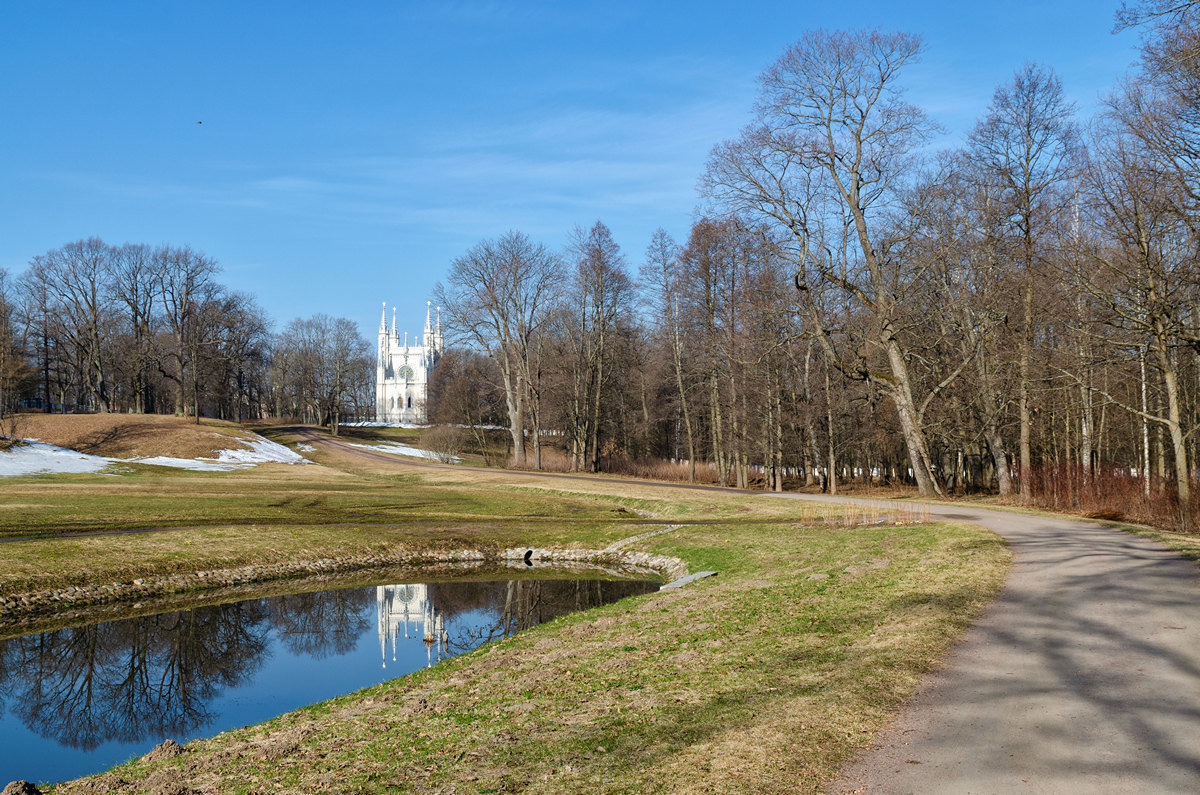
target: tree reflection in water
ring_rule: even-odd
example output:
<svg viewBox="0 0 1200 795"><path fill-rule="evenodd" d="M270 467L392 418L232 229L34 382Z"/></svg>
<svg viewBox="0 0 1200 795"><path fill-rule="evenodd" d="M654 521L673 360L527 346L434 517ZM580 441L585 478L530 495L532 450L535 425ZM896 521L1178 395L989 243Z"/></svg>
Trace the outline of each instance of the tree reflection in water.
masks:
<svg viewBox="0 0 1200 795"><path fill-rule="evenodd" d="M369 629L370 623L366 615L366 608L373 602L371 589L360 588L289 595L268 600L272 624L280 631L285 645L292 653L317 659L346 654L355 648L360 637Z"/></svg>
<svg viewBox="0 0 1200 795"><path fill-rule="evenodd" d="M239 684L260 667L268 632L262 602L258 600L54 631L6 641L0 654L8 672L0 692L12 700L14 712L30 729L65 746L91 749L108 740L128 741L185 734L208 723L213 718L206 705L220 690Z"/></svg>
<svg viewBox="0 0 1200 795"><path fill-rule="evenodd" d="M231 688L251 684L274 648L317 660L349 654L371 630L371 611L377 614L381 652L390 635L393 645L412 623L413 635L426 640L430 660L455 654L576 610L656 588L644 582L526 581L506 582L458 582L345 589L245 601L53 631L0 642L0 726L15 718L41 737L67 747L89 751L106 742L157 742L166 737L191 737L219 720L212 702ZM325 698L369 684L358 682L342 689L333 681Z"/></svg>
<svg viewBox="0 0 1200 795"><path fill-rule="evenodd" d="M508 636L575 611L596 607L625 597L657 589L656 585L638 581L582 580L519 580L506 582L435 584L429 586L431 601L442 610L447 620L466 610L486 610L494 619L476 626L462 625L444 641L450 655L470 650L487 642Z"/></svg>

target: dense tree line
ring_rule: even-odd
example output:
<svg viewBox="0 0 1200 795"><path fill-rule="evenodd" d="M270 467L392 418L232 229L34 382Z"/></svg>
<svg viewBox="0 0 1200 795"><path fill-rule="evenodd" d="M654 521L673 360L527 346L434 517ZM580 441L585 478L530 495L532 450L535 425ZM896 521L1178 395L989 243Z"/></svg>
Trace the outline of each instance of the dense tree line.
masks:
<svg viewBox="0 0 1200 795"><path fill-rule="evenodd" d="M170 413L195 417L208 416L240 421L272 415L335 425L343 415L367 416L373 407L372 358L366 343L350 321L322 316L292 321L281 334L271 334L269 320L252 296L230 291L218 282L220 268L213 259L188 247L107 244L96 237L72 242L35 257L18 278L0 277L0 413L16 410Z"/></svg>
<svg viewBox="0 0 1200 795"><path fill-rule="evenodd" d="M876 32L809 32L762 75L753 120L736 138L715 146L702 182L706 205L685 242L658 231L636 270L602 223L576 233L565 252L555 253L517 231L480 244L453 263L438 296L460 340L491 357L517 464L541 467L549 443L573 470L627 467L630 460L653 457L683 462L689 478L780 490L787 478L837 489L839 480L910 483L925 495L981 490L1076 506L1103 493L1166 500L1182 526L1193 527L1200 387L1200 41L1195 4L1148 4L1123 11L1118 24L1146 24L1143 60L1092 120L1081 120L1052 69L1029 63L1001 86L959 150L933 152L934 123L903 95L903 75L922 52L919 37Z"/></svg>

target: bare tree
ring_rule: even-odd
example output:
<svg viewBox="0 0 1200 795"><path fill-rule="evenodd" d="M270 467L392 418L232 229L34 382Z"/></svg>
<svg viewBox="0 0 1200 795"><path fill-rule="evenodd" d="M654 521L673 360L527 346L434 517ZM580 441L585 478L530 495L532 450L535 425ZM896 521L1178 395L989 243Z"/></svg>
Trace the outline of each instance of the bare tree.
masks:
<svg viewBox="0 0 1200 795"><path fill-rule="evenodd" d="M182 416L186 411L187 378L192 378L194 394L198 378L193 365L203 341L199 336L199 308L205 301L210 299L218 286L214 278L220 269L214 260L187 247L179 248L163 247L155 250L153 260L160 302L170 335L170 342L164 354L160 369L163 375L176 384L175 413Z"/></svg>
<svg viewBox="0 0 1200 795"><path fill-rule="evenodd" d="M899 83L900 72L920 55L920 38L899 32L809 32L761 76L756 120L737 140L717 146L712 155L705 179L706 193L723 205L773 223L784 233L775 247L777 255L795 267L801 307L813 324L826 355L844 372L874 382L886 391L897 411L909 453L910 465L922 495L940 494L918 413L899 316L900 296L914 277L903 255L903 245L910 233L889 218L912 173L912 159L934 129L922 110L904 101ZM834 289L871 318L866 344L886 358L885 369L871 367L856 344L839 351L832 338L831 319L822 310L821 299L826 289Z"/></svg>
<svg viewBox="0 0 1200 795"><path fill-rule="evenodd" d="M1162 179L1158 162L1128 127L1120 105L1094 147L1096 154L1088 178L1096 208L1097 236L1110 244L1090 252L1089 265L1102 267L1101 279L1093 272L1079 282L1105 307L1104 324L1126 332L1113 341L1134 356L1143 345L1149 352L1148 360L1160 373L1167 404L1160 413L1106 396L1131 412L1168 430L1173 451L1176 486L1183 526L1191 529L1190 472L1183 417L1181 380L1177 349L1181 337L1186 337L1190 312L1195 305L1185 272L1200 255L1200 247L1173 203L1168 180Z"/></svg>
<svg viewBox="0 0 1200 795"><path fill-rule="evenodd" d="M502 379L515 463L523 466L526 461L524 435L528 418L535 336L548 319L555 294L563 275L561 259L522 233L512 231L494 240L483 240L452 263L445 284L438 284L437 295L453 334L459 339L487 353L497 364ZM541 428L535 425L531 432L540 439Z"/></svg>
<svg viewBox="0 0 1200 795"><path fill-rule="evenodd" d="M599 471L602 445L603 409L614 404L609 389L615 367L614 349L617 326L632 310L632 284L626 272L624 256L604 223L597 222L589 231L576 228L570 248L570 255L574 265L573 282L562 312L558 314L561 328L568 342L569 354L565 363L569 376L569 397L566 403L567 426L573 468Z"/></svg>
<svg viewBox="0 0 1200 795"><path fill-rule="evenodd" d="M21 386L31 373L18 341L16 322L10 282L7 271L0 269L0 419L14 410L21 391Z"/></svg>
<svg viewBox="0 0 1200 795"><path fill-rule="evenodd" d="M285 401L293 414L305 421L329 426L332 434L337 435L346 406L356 392L362 391L360 384L371 379L374 371L369 345L351 320L318 314L310 318L292 320L275 342L273 358L276 364L287 364L276 371L276 388L284 394L277 399L277 413L281 413Z"/></svg>
<svg viewBox="0 0 1200 795"><path fill-rule="evenodd" d="M680 288L678 283L681 279L678 246L666 231L660 228L655 231L647 249L642 279L645 284L650 286L651 304L666 340L670 353L671 365L680 414L686 435L688 460L688 482L695 482L697 450L689 403L684 364L685 356L684 333L680 316Z"/></svg>
<svg viewBox="0 0 1200 795"><path fill-rule="evenodd" d="M61 330L82 369L90 406L107 413L111 408L110 386L107 377L107 337L112 331L112 303L105 283L111 249L96 237L70 243L39 258L36 264L44 275L44 283L62 318Z"/></svg>
<svg viewBox="0 0 1200 795"><path fill-rule="evenodd" d="M1023 278L1021 318L1017 339L1019 377L1018 418L1020 427L1019 450L1019 485L1022 502L1030 501L1032 478L1031 435L1033 418L1031 399L1033 384L1032 362L1035 333L1035 295L1048 282L1040 277L1049 254L1047 226L1070 197L1061 190L1077 170L1073 158L1078 138L1073 104L1066 99L1060 79L1049 69L1029 63L1015 74L1012 82L997 89L987 111L970 136L968 152L986 179L994 180L1013 241L1011 255Z"/></svg>
<svg viewBox="0 0 1200 795"><path fill-rule="evenodd" d="M156 362L153 348L155 315L158 308L159 280L154 267L152 250L144 244L127 244L112 250L107 261L107 284L111 300L125 309L127 325L132 337L133 348L129 356L132 370L130 388L133 395L133 411L140 413L153 410L152 377Z"/></svg>

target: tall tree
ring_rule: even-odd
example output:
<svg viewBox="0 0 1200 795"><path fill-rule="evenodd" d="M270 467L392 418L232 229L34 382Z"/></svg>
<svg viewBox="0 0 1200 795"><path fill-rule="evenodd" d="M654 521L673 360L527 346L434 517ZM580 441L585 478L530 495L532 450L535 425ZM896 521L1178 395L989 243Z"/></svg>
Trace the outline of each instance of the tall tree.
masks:
<svg viewBox="0 0 1200 795"><path fill-rule="evenodd" d="M912 176L912 160L934 130L922 110L904 100L899 80L902 70L920 56L920 38L899 32L808 32L762 75L755 122L736 140L719 145L712 154L705 179L706 193L725 206L774 224L780 231L775 253L795 268L801 308L809 318L827 355L843 372L872 381L886 391L897 411L918 488L926 496L940 493L920 420L900 320L901 296L915 276L902 251L910 231L894 224L890 216ZM871 319L863 342L887 360L883 368L871 367L860 345L836 346L831 325L839 321L822 312L822 298L830 288Z"/></svg>
<svg viewBox="0 0 1200 795"><path fill-rule="evenodd" d="M214 260L188 247L163 247L155 250L153 260L160 303L170 334L170 343L167 347L160 367L162 374L176 384L175 413L180 416L186 413L187 378L191 378L194 388L198 381L195 358L206 341L201 339L199 309L204 302L212 298L218 286L214 279L220 268Z"/></svg>
<svg viewBox="0 0 1200 795"><path fill-rule="evenodd" d="M129 386L133 396L133 411L140 413L154 410L151 385L156 359L153 349L155 316L158 306L159 283L154 267L152 250L144 244L127 244L113 249L107 261L107 284L111 300L123 308L133 344L129 357L131 364L131 382Z"/></svg>
<svg viewBox="0 0 1200 795"><path fill-rule="evenodd" d="M494 240L481 241L452 263L445 284L439 284L436 291L450 328L456 337L487 353L499 369L503 385L515 463L522 467L526 462L524 435L527 427L536 335L549 318L555 295L564 275L560 257L522 233L511 231ZM530 431L540 439L541 428L535 426Z"/></svg>
<svg viewBox="0 0 1200 795"><path fill-rule="evenodd" d="M642 272L642 281L647 287L652 308L670 353L670 361L679 414L686 434L689 482L696 482L697 451L685 374L685 347L680 304L681 278L678 245L666 231L659 227L655 232L647 249Z"/></svg>
<svg viewBox="0 0 1200 795"><path fill-rule="evenodd" d="M1019 489L1023 503L1031 500L1032 474L1031 433L1032 429L1033 349L1036 332L1035 295L1048 282L1042 275L1051 252L1049 225L1071 196L1062 189L1076 172L1074 154L1078 138L1074 106L1065 96L1060 79L1048 68L1029 63L1016 73L1011 83L998 87L985 115L972 132L967 152L980 165L980 173L998 186L997 198L1003 207L1012 240L1010 254L1023 280L1020 327L1016 338L1019 374L1018 414L1019 428Z"/></svg>
<svg viewBox="0 0 1200 795"><path fill-rule="evenodd" d="M0 269L0 419L14 410L21 392L21 386L31 373L19 342L11 284L7 271Z"/></svg>
<svg viewBox="0 0 1200 795"><path fill-rule="evenodd" d="M39 258L35 265L44 273L44 283L61 317L61 330L82 370L90 405L101 412L110 412L112 403L107 371L108 337L112 330L112 302L105 284L112 250L97 237L70 243Z"/></svg>
<svg viewBox="0 0 1200 795"><path fill-rule="evenodd" d="M567 402L568 430L573 468L599 471L602 445L603 409L615 405L609 393L616 362L614 354L618 324L632 312L632 283L626 272L625 258L606 225L598 221L589 231L576 228L570 250L570 257L574 266L573 281L564 311L560 313L562 330L569 341L570 398Z"/></svg>
<svg viewBox="0 0 1200 795"><path fill-rule="evenodd" d="M1183 386L1177 349L1181 338L1186 338L1196 298L1188 283L1187 272L1200 256L1200 245L1177 210L1168 180L1161 175L1161 163L1128 128L1119 106L1094 147L1095 154L1088 180L1096 207L1097 236L1109 244L1089 252L1089 275L1079 282L1106 308L1103 325L1124 332L1112 341L1133 356L1143 347L1148 351L1147 361L1160 373L1166 404L1160 412L1118 401L1129 411L1167 430L1174 456L1174 476L1183 526L1190 530L1195 522L1191 514L1190 470L1182 403Z"/></svg>

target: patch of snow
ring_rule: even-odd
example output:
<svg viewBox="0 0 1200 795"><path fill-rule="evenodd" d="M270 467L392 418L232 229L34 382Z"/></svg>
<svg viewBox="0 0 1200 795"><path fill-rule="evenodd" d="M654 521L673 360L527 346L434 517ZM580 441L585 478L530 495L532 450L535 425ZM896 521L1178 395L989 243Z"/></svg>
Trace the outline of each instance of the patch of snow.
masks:
<svg viewBox="0 0 1200 795"><path fill-rule="evenodd" d="M306 443L301 443L296 445L296 449L305 452L315 452L315 448L313 445Z"/></svg>
<svg viewBox="0 0 1200 795"><path fill-rule="evenodd" d="M340 424L345 427L364 427L387 428L414 429L420 429L429 427L431 426L412 423L392 423L368 421L354 421L356 422L342 423Z"/></svg>
<svg viewBox="0 0 1200 795"><path fill-rule="evenodd" d="M417 448L393 442L369 444L347 443L352 446L384 453L413 457L436 461L442 461L443 457L432 451ZM447 462L459 463L461 459L451 456L446 459Z"/></svg>
<svg viewBox="0 0 1200 795"><path fill-rule="evenodd" d="M226 471L248 468L260 463L273 463L302 464L310 462L294 451L284 446L257 435L249 439L237 439L249 449L231 449L221 450L216 458L206 458L186 459L160 456L130 460L136 463L173 467L199 471Z"/></svg>
<svg viewBox="0 0 1200 795"><path fill-rule="evenodd" d="M189 459L161 456L128 459L134 463L161 466L185 469L196 471L228 471L241 468L248 465L241 466L233 464L224 464L212 459Z"/></svg>
<svg viewBox="0 0 1200 795"><path fill-rule="evenodd" d="M114 459L86 454L34 440L25 440L27 444L13 447L8 450L0 453L0 477L6 477L46 473L89 473L96 472L113 463Z"/></svg>
<svg viewBox="0 0 1200 795"><path fill-rule="evenodd" d="M221 450L216 458L187 459L163 456L123 459L90 455L29 439L25 444L0 453L0 477L6 477L44 473L91 473L117 462L164 466L199 471L227 471L246 468L262 463L306 464L311 462L292 450L255 434L251 439L238 439L247 449Z"/></svg>
<svg viewBox="0 0 1200 795"><path fill-rule="evenodd" d="M218 455L217 461L227 464L250 465L261 463L275 463L298 464L309 463L305 458L287 447L255 434L253 439L238 439L244 444L248 446L249 450L221 450Z"/></svg>

